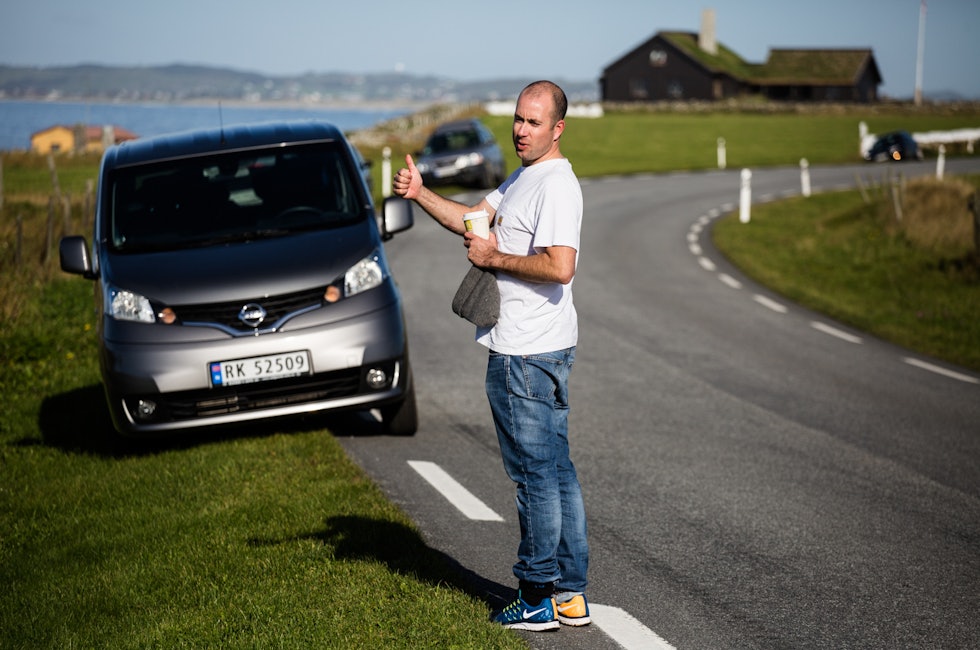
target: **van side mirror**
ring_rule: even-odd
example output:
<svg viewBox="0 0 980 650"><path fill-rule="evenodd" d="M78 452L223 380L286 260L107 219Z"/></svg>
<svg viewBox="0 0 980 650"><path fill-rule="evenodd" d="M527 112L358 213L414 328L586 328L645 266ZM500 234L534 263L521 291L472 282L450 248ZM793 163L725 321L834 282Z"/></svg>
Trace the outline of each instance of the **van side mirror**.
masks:
<svg viewBox="0 0 980 650"><path fill-rule="evenodd" d="M60 265L62 270L69 273L78 274L90 279L95 278L87 243L83 236L66 236L61 239L59 245L59 251Z"/></svg>
<svg viewBox="0 0 980 650"><path fill-rule="evenodd" d="M385 199L382 208L382 236L385 240L389 239L395 234L411 228L414 222L412 202L400 197L393 196Z"/></svg>

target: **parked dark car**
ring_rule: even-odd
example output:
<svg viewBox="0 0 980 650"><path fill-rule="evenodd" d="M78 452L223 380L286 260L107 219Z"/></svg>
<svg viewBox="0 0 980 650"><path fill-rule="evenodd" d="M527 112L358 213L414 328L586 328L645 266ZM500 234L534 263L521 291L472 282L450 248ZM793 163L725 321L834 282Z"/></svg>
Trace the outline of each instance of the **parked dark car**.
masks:
<svg viewBox="0 0 980 650"><path fill-rule="evenodd" d="M426 185L445 185L449 184L485 188L495 187L506 179L506 167L502 151L490 130L477 119L468 119L441 124L431 135L415 161Z"/></svg>
<svg viewBox="0 0 980 650"><path fill-rule="evenodd" d="M869 161L892 161L923 160L923 155L918 145L911 135L905 131L895 131L879 137L870 148L864 157Z"/></svg>
<svg viewBox="0 0 980 650"><path fill-rule="evenodd" d="M62 269L95 280L100 364L109 410L115 427L124 434L148 434L336 409L379 410L386 432L411 436L417 429L416 403L400 294L392 278L382 241L413 225L411 202L392 197L384 202L381 215L376 215L359 156L337 127L321 123L305 122L229 127L135 140L108 149L101 163L92 247L81 236L64 237L60 247Z"/></svg>

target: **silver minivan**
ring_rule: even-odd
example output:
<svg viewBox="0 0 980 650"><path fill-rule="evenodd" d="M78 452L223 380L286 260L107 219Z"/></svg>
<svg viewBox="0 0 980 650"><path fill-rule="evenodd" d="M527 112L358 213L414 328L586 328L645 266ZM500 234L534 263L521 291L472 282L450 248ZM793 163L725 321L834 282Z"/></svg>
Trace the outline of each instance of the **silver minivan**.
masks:
<svg viewBox="0 0 980 650"><path fill-rule="evenodd" d="M61 239L61 269L95 280L101 374L114 427L123 434L145 434L337 409L376 410L389 434L413 435L417 427L416 406L401 299L386 260L383 241L413 225L412 204L399 198L388 198L377 215L356 152L337 127L317 122L242 125L135 140L110 148L102 159L92 246L78 235Z"/></svg>

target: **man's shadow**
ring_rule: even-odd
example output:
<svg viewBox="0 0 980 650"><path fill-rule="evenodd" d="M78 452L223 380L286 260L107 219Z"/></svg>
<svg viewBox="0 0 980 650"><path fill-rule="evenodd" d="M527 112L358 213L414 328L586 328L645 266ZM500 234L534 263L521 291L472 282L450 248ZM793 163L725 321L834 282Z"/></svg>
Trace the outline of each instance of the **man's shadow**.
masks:
<svg viewBox="0 0 980 650"><path fill-rule="evenodd" d="M256 546L270 546L304 540L312 540L330 549L333 557L339 560L371 561L384 563L391 572L413 577L432 585L449 585L486 603L491 611L499 611L517 596L516 590L483 577L463 566L452 557L427 545L417 531L401 523L350 515L328 517L323 529L283 539L251 539L248 544Z"/></svg>

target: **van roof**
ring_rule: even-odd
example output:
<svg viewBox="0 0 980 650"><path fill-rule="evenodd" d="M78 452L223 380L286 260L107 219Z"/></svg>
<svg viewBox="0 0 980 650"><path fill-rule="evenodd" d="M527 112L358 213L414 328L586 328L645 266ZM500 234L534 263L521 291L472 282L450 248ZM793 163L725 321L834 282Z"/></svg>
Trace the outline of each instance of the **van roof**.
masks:
<svg viewBox="0 0 980 650"><path fill-rule="evenodd" d="M344 140L344 136L336 126L325 122L313 121L287 121L235 125L187 131L132 140L112 147L106 152L103 165L110 167L125 166L147 162L198 155L207 153L229 151L276 145L296 144L306 142Z"/></svg>

